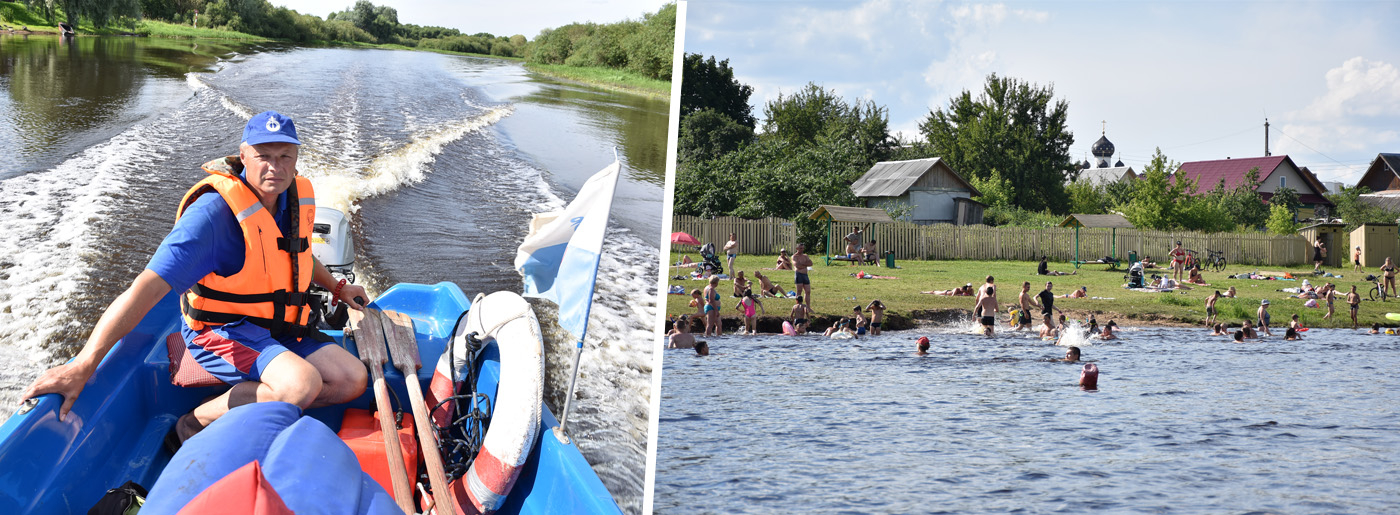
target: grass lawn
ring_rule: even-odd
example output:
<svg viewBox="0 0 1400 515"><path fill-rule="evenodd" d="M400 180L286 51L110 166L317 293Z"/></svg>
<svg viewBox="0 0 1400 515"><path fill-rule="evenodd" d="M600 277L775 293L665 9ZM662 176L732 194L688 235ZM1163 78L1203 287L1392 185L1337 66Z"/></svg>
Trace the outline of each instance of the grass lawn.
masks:
<svg viewBox="0 0 1400 515"><path fill-rule="evenodd" d="M1313 278L1311 267L1269 267L1261 271L1289 272L1301 279L1296 281L1225 279L1226 275L1255 271L1255 267L1233 266L1220 273L1204 271L1202 276L1211 286L1195 286L1193 290L1168 293L1144 293L1123 289L1125 270L1106 271L1104 265L1084 265L1076 275L1049 277L1035 275L1036 263L1025 261L899 261L896 269L844 263L827 267L817 255L811 274L813 297L811 305L823 322L814 322L811 327L821 331L833 320L850 313L857 304L863 308L873 299L880 299L888 308L892 328L911 328L915 321L940 321L971 316L972 298L919 294L929 290L945 290L968 283L979 287L987 275L994 276L1004 319L1006 306L1015 302L1023 281L1030 281L1032 295L1042 291L1047 280L1054 281L1054 292L1061 295L1085 285L1090 298L1078 299L1058 298L1054 304L1070 317L1082 319L1093 312L1101 325L1111 319L1122 325L1202 325L1205 317L1204 298L1217 289L1237 288L1238 299L1221 298L1217 304L1221 320L1236 327L1246 318L1253 319L1261 299L1269 299L1272 326L1283 327L1295 312L1306 327L1351 327L1344 295L1354 284L1364 299L1372 284L1364 281L1367 274L1380 274L1375 268L1359 272L1336 270L1343 278ZM1303 277L1320 286L1325 280L1337 284L1339 291L1334 317L1323 321L1327 309L1303 307L1303 301L1278 290L1300 286ZM777 256L740 256L735 266L751 279L753 270L760 270L778 285L793 291L793 272L770 270ZM1385 313L1400 312L1400 299L1387 302L1362 301L1358 318L1364 328L1374 322L1394 327L1400 324L1385 318ZM733 282L723 279L720 286L727 329L737 325L736 299L729 297ZM668 295L666 306L668 316L694 312L688 295ZM686 274L692 269L669 268L669 285L681 285L688 291L705 286L701 280L676 280L674 276ZM788 299L765 299L768 315L786 317L794 301ZM858 279L851 275L859 271L878 276L893 276L899 279ZM1051 262L1050 270L1075 271L1071 264ZM760 330L780 326L781 320L772 318ZM1167 271L1148 269L1149 275ZM669 261L673 263L681 257L676 253Z"/></svg>

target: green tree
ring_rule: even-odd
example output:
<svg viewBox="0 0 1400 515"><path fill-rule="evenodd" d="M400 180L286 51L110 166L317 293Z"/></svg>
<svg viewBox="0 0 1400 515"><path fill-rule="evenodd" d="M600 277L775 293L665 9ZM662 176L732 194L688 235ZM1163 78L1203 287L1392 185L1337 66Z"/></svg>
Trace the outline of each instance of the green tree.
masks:
<svg viewBox="0 0 1400 515"><path fill-rule="evenodd" d="M1158 147L1150 163L1144 168L1143 176L1134 188L1131 199L1123 208L1124 215L1135 227L1159 230L1183 229L1184 213L1191 208L1192 194L1195 189L1195 181L1185 178L1173 181L1171 177L1179 167L1178 163L1169 160Z"/></svg>
<svg viewBox="0 0 1400 515"><path fill-rule="evenodd" d="M829 91L809 82L803 89L792 95L781 95L765 104L763 125L765 137L778 138L799 146L828 142L847 141L855 144L865 158L863 165L867 167L887 157L895 144L889 134L887 109L872 102L858 99L852 104L839 97L833 89Z"/></svg>
<svg viewBox="0 0 1400 515"><path fill-rule="evenodd" d="M1074 181L1065 186L1069 207L1068 213L1081 214L1103 214L1109 206L1104 203L1108 198L1104 193L1102 188L1095 185L1088 181Z"/></svg>
<svg viewBox="0 0 1400 515"><path fill-rule="evenodd" d="M1288 187L1281 187L1275 190L1269 201L1270 206L1282 206L1290 213L1294 220L1296 220L1297 212L1301 208L1302 203L1296 190ZM1275 217L1271 208L1270 218Z"/></svg>
<svg viewBox="0 0 1400 515"><path fill-rule="evenodd" d="M1007 179L1003 178L998 170L992 170L990 176L984 179L976 177L968 177L969 183L982 194L977 200L990 207L999 208L1008 208L1013 207L1015 189Z"/></svg>
<svg viewBox="0 0 1400 515"><path fill-rule="evenodd" d="M1335 207L1330 216L1343 219L1347 224L1346 231L1354 230L1364 223L1395 223L1400 217L1400 212L1386 210L1377 206L1366 204L1360 200L1360 195L1370 193L1369 187L1361 186L1355 187L1344 187L1338 192L1325 194L1326 198L1334 203Z"/></svg>
<svg viewBox="0 0 1400 515"><path fill-rule="evenodd" d="M756 122L749 101L753 91L752 87L742 83L736 79L727 59L717 62L714 56L705 59L701 54L689 53L683 58L680 113L683 118L702 109L711 109L730 118L736 122L751 129L755 127Z"/></svg>
<svg viewBox="0 0 1400 515"><path fill-rule="evenodd" d="M988 77L980 95L976 98L967 90L949 100L948 106L935 109L920 123L920 132L936 151L954 170L963 175L985 178L994 170L1001 170L1014 187L1013 205L1034 211L1045 209L1062 210L1066 208L1063 185L1066 175L1073 167L1068 151L1074 140L1066 125L1068 102L1054 99L1053 86L1041 87L1016 79L1000 77L993 74Z"/></svg>
<svg viewBox="0 0 1400 515"><path fill-rule="evenodd" d="M753 129L743 125L726 115L710 108L705 108L684 117L681 121L678 139L678 162L690 162L716 158L721 155L737 150L743 145L752 141L754 137Z"/></svg>
<svg viewBox="0 0 1400 515"><path fill-rule="evenodd" d="M1217 203L1224 212L1228 213L1238 227L1253 229L1263 228L1269 215L1269 206L1263 202L1262 198L1256 190L1259 184L1259 168L1253 168L1247 172L1243 182L1230 190L1225 190L1223 178L1207 196L1209 201Z"/></svg>
<svg viewBox="0 0 1400 515"><path fill-rule="evenodd" d="M1266 222L1266 226L1269 232L1274 234L1285 235L1293 234L1297 232L1298 226L1294 219L1295 213L1283 204L1272 204L1270 207L1270 214Z"/></svg>

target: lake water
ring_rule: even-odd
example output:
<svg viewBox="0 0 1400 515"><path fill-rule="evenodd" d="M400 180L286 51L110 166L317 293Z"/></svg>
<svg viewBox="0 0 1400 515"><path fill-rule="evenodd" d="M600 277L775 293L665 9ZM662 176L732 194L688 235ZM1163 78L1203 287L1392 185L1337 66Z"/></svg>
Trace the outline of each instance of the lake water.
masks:
<svg viewBox="0 0 1400 515"><path fill-rule="evenodd" d="M655 293L668 110L665 102L549 81L529 74L518 63L407 51L319 49L155 39L81 37L67 43L54 36L0 36L0 247L0 406L15 406L19 392L44 368L68 359L81 347L100 313L138 274L173 223L175 204L187 188L202 178L201 163L236 151L244 122L255 113L272 108L294 117L304 144L298 169L315 183L319 203L349 211L358 247L357 276L374 293L400 282L455 282L468 294L522 288L512 262L532 212L562 208L587 178L619 157L623 163L607 250L600 267L598 296L603 300L594 306L570 432L623 509L635 514L641 509L650 400ZM553 307L538 306L548 345L546 400L558 415L572 369L573 344L555 328Z"/></svg>
<svg viewBox="0 0 1400 515"><path fill-rule="evenodd" d="M1081 365L1048 361L1063 356L1065 349L1021 333L988 338L970 335L970 325L951 329L907 331L854 340L832 340L820 337L728 336L710 340L713 355L699 358L689 349L666 350L658 437L655 507L656 513L967 513L971 512L1386 513L1400 506L1400 393L1400 337L1341 330L1312 330L1303 341L1284 341L1279 337L1239 345L1197 329L1129 328L1118 341L1072 341L1102 370L1097 391L1083 391L1076 385ZM932 337L931 354L916 357L914 340L922 334Z"/></svg>

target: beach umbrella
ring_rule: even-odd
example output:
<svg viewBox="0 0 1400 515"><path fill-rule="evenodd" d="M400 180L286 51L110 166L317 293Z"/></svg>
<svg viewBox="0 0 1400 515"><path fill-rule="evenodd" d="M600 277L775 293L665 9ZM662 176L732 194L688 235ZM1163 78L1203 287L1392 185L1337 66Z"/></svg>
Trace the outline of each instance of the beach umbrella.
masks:
<svg viewBox="0 0 1400 515"><path fill-rule="evenodd" d="M682 231L683 232L674 232L671 236L671 242L674 244L681 244L700 245L700 242L692 236Z"/></svg>

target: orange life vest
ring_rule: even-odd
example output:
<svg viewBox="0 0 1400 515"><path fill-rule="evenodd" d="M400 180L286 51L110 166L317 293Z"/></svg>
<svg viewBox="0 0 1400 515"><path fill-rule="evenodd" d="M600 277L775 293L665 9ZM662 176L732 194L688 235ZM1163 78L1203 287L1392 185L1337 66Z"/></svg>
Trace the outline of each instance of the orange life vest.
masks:
<svg viewBox="0 0 1400 515"><path fill-rule="evenodd" d="M239 223L245 245L244 263L239 272L225 278L212 271L182 295L182 312L189 327L197 330L245 319L268 330L275 336L289 333L302 337L314 335L315 330L307 327L310 313L308 288L313 274L313 258L309 250L309 241L315 217L314 192L310 181L299 175L286 192L288 207L298 213L296 238L284 238L272 214L263 206L255 192L237 176L243 167L236 155L208 162L203 167L210 175L191 188L184 197L177 211L177 219L202 193L217 192L226 201Z"/></svg>

